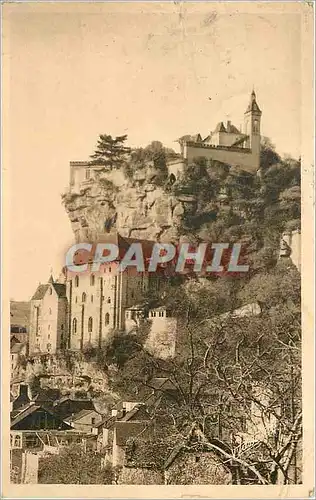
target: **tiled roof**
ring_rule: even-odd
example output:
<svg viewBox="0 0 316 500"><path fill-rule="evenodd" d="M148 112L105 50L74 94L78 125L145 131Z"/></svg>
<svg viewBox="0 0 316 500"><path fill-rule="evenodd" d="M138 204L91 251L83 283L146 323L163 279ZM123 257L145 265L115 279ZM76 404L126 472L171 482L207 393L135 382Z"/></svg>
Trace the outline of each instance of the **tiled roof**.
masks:
<svg viewBox="0 0 316 500"><path fill-rule="evenodd" d="M42 409L53 417L59 420L69 427L71 427L67 424L54 413L44 406L43 405L29 404L25 409L20 412L19 413L11 422L11 428L12 428L17 424L23 420L30 415L34 413L39 409Z"/></svg>
<svg viewBox="0 0 316 500"><path fill-rule="evenodd" d="M53 283L51 284L47 284L39 285L36 291L31 300L42 300L50 286L52 286L56 293L58 297L66 297L66 285L64 284L57 283Z"/></svg>
<svg viewBox="0 0 316 500"><path fill-rule="evenodd" d="M26 345L26 343L18 342L11 347L10 352L14 354L19 354L23 349Z"/></svg>
<svg viewBox="0 0 316 500"><path fill-rule="evenodd" d="M261 115L262 113L256 101L256 95L254 91L252 91L250 101L246 110L246 113L251 112L255 112Z"/></svg>
<svg viewBox="0 0 316 500"><path fill-rule="evenodd" d="M140 422L136 421L127 422L123 421L118 421L115 423L116 431L116 442L118 446L125 446L128 439L133 438L140 437L140 435L144 435L145 431L148 426L148 422L144 421Z"/></svg>
<svg viewBox="0 0 316 500"><path fill-rule="evenodd" d="M64 284L57 283L53 283L53 285L52 285L58 296L59 297L66 297L66 285Z"/></svg>
<svg viewBox="0 0 316 500"><path fill-rule="evenodd" d="M227 122L227 126L226 129L227 133L239 134L241 133L239 129L231 123L229 122Z"/></svg>
<svg viewBox="0 0 316 500"><path fill-rule="evenodd" d="M77 413L68 418L69 421L76 421L87 415L91 414L92 413L96 413L96 411L92 409L82 409Z"/></svg>
<svg viewBox="0 0 316 500"><path fill-rule="evenodd" d="M44 298L45 294L48 289L50 285L48 284L42 284L44 285L39 285L34 295L33 295L31 300L40 300Z"/></svg>
<svg viewBox="0 0 316 500"><path fill-rule="evenodd" d="M219 122L216 127L214 131L214 133L221 132L227 132L227 131L223 123L224 122Z"/></svg>

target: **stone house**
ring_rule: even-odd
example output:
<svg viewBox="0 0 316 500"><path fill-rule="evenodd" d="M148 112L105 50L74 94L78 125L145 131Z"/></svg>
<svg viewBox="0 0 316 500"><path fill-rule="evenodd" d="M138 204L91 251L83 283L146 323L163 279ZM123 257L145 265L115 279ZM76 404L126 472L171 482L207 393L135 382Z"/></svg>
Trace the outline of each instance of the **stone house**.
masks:
<svg viewBox="0 0 316 500"><path fill-rule="evenodd" d="M98 435L98 424L100 424L102 420L102 416L97 412L93 409L84 409L74 414L67 418L66 417L66 422L70 424L75 430L81 431L87 434L93 434Z"/></svg>
<svg viewBox="0 0 316 500"><path fill-rule="evenodd" d="M10 426L11 430L37 430L60 429L71 429L71 426L55 414L52 410L47 408L42 405L32 402L20 408L20 410L13 413Z"/></svg>
<svg viewBox="0 0 316 500"><path fill-rule="evenodd" d="M58 350L64 348L66 344L67 334L67 307L66 286L62 283L54 282L52 275L46 284L40 284L37 289L31 300L29 343L29 349L30 355L34 355L43 353L52 354Z"/></svg>
<svg viewBox="0 0 316 500"><path fill-rule="evenodd" d="M150 422L150 416L144 404L130 403L131 406L125 403L120 411L112 410L112 416L102 421L99 427L98 443L97 447L104 455L104 462L111 462L113 466L119 466L123 465L125 459L126 445L127 441L132 437L140 435L146 435L149 422ZM130 411L126 411L126 408L131 408L132 405L133 407Z"/></svg>

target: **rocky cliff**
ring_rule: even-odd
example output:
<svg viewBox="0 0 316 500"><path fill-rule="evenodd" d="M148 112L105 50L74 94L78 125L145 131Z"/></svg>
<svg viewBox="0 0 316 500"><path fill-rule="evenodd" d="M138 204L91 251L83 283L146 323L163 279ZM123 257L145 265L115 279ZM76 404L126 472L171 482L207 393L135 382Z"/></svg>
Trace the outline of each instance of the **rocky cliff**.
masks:
<svg viewBox="0 0 316 500"><path fill-rule="evenodd" d="M77 240L92 239L98 234L115 230L119 232L122 236L157 240L162 241L174 241L178 240L183 214L194 211L196 200L194 196L176 196L168 192L168 186L164 183L163 187L156 181L159 174L155 168L151 166L139 172L131 179L126 178L121 171L99 173L97 177L87 182L82 183L76 191L73 189L63 195L63 202L70 219Z"/></svg>

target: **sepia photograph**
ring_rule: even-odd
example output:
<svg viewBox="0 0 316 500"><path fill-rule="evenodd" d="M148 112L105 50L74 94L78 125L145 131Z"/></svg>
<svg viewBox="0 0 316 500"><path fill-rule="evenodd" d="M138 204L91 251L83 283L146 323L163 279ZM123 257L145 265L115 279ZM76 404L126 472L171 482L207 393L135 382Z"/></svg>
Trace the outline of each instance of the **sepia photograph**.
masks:
<svg viewBox="0 0 316 500"><path fill-rule="evenodd" d="M2 7L3 42L2 61L2 193L3 197L2 324L2 462L5 487L3 498L54 497L189 498L266 498L270 497L314 498L314 201L313 2L147 2L3 2Z"/></svg>

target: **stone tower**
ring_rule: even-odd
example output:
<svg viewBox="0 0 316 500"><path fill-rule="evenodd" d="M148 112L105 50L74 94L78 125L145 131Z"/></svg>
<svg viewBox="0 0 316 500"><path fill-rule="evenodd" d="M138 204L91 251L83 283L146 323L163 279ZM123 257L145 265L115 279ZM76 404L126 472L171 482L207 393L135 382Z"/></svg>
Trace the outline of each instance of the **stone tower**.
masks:
<svg viewBox="0 0 316 500"><path fill-rule="evenodd" d="M262 113L256 101L256 95L254 89L251 94L250 101L248 106L244 115L244 123L245 133L248 137L245 146L251 149L253 156L257 159L257 163L256 168L259 169L260 163L260 139L261 141L260 131L261 117Z"/></svg>

